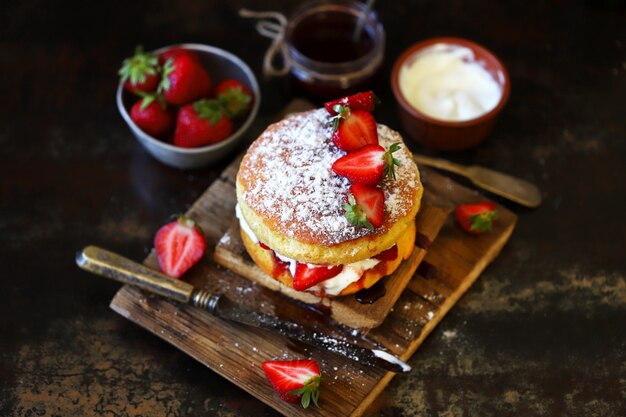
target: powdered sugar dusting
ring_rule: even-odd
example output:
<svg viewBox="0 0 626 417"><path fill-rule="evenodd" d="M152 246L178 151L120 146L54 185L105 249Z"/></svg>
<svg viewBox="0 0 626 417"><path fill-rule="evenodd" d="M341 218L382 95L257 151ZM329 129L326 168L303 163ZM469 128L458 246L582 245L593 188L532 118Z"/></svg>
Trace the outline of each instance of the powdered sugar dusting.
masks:
<svg viewBox="0 0 626 417"><path fill-rule="evenodd" d="M331 138L332 133L328 114L324 108L294 115L269 127L251 147L244 158L240 172L240 179L248 190L242 195L246 203L273 226L289 237L308 243L313 242L332 245L372 234L383 233L393 221L405 215L411 208L414 194L419 184L417 180L417 169L407 152L399 151L393 154L402 164L396 168L396 180L385 179L382 185L385 195L385 225L373 231L362 227L354 227L346 220L342 205L348 192L350 181L334 173L331 168L333 163L346 153L333 145ZM386 148L394 143L402 140L399 134L382 125L378 125L379 143Z"/></svg>

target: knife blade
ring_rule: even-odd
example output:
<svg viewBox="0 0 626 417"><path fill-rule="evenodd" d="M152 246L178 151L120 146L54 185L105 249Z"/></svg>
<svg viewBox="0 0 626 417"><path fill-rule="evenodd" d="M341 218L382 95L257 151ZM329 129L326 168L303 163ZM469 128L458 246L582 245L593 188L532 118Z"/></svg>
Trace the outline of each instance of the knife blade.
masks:
<svg viewBox="0 0 626 417"><path fill-rule="evenodd" d="M201 308L220 318L250 326L272 330L288 338L346 357L353 361L369 366L374 366L398 373L410 372L411 367L400 359L383 350L365 348L335 337L331 337L322 333L313 331L298 323L282 319L275 316L244 308L226 297L199 289L186 282L174 279L164 274L109 251L95 246L88 246L76 254L76 262L79 267L90 272L133 286L178 302Z"/></svg>
<svg viewBox="0 0 626 417"><path fill-rule="evenodd" d="M430 157L425 155L414 154L414 159L419 165L424 165L451 172L466 177L475 185L500 196L530 208L537 208L541 203L542 199L540 190L533 184L527 181L490 169L476 165L468 166L460 165L444 159Z"/></svg>

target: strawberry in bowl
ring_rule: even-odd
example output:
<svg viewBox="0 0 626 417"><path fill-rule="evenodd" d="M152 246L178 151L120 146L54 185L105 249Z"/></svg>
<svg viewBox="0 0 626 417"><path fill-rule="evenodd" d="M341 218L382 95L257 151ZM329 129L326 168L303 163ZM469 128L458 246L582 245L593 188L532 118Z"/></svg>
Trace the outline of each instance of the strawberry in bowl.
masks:
<svg viewBox="0 0 626 417"><path fill-rule="evenodd" d="M253 72L240 58L219 48L198 44L182 44L163 48L150 52L139 51L142 55L140 62L142 68L148 66L156 71L158 79L157 86L140 90L137 85L129 86L130 75L118 84L116 99L118 110L138 141L154 158L167 165L181 169L192 169L202 167L219 160L237 146L245 131L249 128L257 114L260 104L260 90ZM206 117L195 117L194 123L201 122L206 131L211 131L208 137L198 137L197 132L187 124L193 117L202 115ZM207 111L197 111L198 103L210 102L211 112L207 119ZM130 58L123 63L135 62ZM204 120L208 120L209 126L204 125ZM127 68L124 73L132 73ZM151 97L146 105L146 97Z"/></svg>

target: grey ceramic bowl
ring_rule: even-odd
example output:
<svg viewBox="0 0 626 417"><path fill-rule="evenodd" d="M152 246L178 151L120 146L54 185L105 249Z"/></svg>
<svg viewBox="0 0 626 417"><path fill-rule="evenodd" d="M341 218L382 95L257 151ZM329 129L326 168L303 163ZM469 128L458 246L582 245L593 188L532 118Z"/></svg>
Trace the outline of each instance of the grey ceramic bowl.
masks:
<svg viewBox="0 0 626 417"><path fill-rule="evenodd" d="M151 155L164 164L181 169L200 168L218 160L234 149L257 115L261 100L260 91L256 78L250 68L238 57L224 50L211 46L199 44L182 44L165 47L152 52L158 54L175 47L180 47L191 50L196 51L202 63L209 72L214 85L220 81L228 78L238 80L247 86L254 95L253 106L243 123L237 124L238 128L233 134L224 140L214 144L196 148L184 148L172 145L149 135L144 132L134 123L129 114L129 110L137 97L125 90L120 82L116 94L116 99L118 110L136 138Z"/></svg>

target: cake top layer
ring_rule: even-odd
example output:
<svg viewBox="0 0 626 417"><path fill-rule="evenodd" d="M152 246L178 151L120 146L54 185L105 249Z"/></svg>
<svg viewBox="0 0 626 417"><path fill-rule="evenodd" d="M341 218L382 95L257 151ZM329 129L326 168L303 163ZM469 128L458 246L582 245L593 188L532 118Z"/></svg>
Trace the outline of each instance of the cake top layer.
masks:
<svg viewBox="0 0 626 417"><path fill-rule="evenodd" d="M378 235L384 233L399 219L411 212L420 186L417 168L409 151L403 145L401 150L393 154L400 163L396 170L396 180L384 179L381 185L385 195L384 214L384 225L374 230L353 226L347 220L342 206L349 191L350 181L334 173L331 168L333 163L347 153L335 147L331 139L332 131L328 114L323 108L293 115L268 127L252 145L243 159L237 179L244 187L243 198L246 204L260 216L268 226L280 233L302 242L329 246L370 235ZM401 135L385 126L378 124L379 143L386 149L394 143L402 141Z"/></svg>

